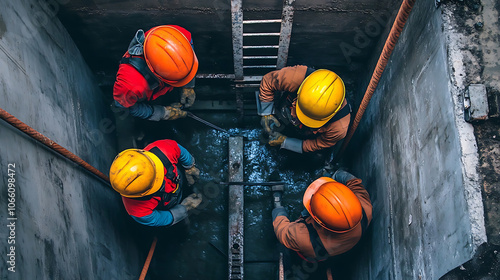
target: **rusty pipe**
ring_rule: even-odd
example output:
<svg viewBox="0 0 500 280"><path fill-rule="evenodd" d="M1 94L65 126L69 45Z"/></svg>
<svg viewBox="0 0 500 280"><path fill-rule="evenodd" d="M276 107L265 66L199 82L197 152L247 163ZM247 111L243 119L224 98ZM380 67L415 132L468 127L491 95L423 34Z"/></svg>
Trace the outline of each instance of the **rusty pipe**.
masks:
<svg viewBox="0 0 500 280"><path fill-rule="evenodd" d="M81 166L92 173L105 181L109 184L109 177L101 172L97 169L82 159L71 152L37 131L21 121L6 111L0 108L0 118L7 122L12 126L26 134L36 140L58 153Z"/></svg>
<svg viewBox="0 0 500 280"><path fill-rule="evenodd" d="M375 68L356 115L353 123L346 136L339 152L333 161L335 162L341 157L354 133L370 101L383 73L396 44L405 24L416 1L417 0L404 0L400 7L400 8L384 46Z"/></svg>

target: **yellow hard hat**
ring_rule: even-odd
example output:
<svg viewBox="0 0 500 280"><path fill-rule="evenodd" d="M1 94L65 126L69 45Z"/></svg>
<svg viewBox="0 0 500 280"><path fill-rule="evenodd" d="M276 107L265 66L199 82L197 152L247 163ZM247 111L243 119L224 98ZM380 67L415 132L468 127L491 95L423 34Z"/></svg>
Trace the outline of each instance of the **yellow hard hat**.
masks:
<svg viewBox="0 0 500 280"><path fill-rule="evenodd" d="M152 153L148 151L137 149L127 149L116 156L110 168L110 181L113 188L115 190L125 197L143 197L155 193L161 188L164 178L164 166L158 157Z"/></svg>
<svg viewBox="0 0 500 280"><path fill-rule="evenodd" d="M296 106L296 110L297 116L301 123L312 128L318 128L322 126L326 123L337 113L345 99L345 87L341 78L335 73L329 70L324 69L320 69L315 71L304 80L299 88Z"/></svg>

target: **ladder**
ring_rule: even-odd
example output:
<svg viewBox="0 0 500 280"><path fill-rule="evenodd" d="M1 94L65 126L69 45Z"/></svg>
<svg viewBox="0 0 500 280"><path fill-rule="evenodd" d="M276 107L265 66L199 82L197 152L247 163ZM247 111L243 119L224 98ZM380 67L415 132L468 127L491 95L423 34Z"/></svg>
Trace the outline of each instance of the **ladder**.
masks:
<svg viewBox="0 0 500 280"><path fill-rule="evenodd" d="M236 88L240 88L259 87L263 75L251 75L247 74L250 69L259 69L268 71L280 69L286 66L290 41L293 19L293 4L295 0L283 0L283 6L281 19L243 19L243 15L242 0L231 0L233 54L234 62L234 79ZM230 202L229 213L228 264L228 280L244 279L243 236L243 227L244 223L243 218L243 193L242 186L230 186L230 193L229 198ZM280 27L279 32L254 32L259 27L265 25L276 25L280 22ZM277 44L260 44L258 38L277 38ZM243 114L243 104L240 90L236 92L237 98L238 109ZM253 32L247 32L245 26L257 26ZM253 55L246 53L252 50L258 50L261 54L257 55ZM234 166L230 158L230 166ZM243 179L239 177L235 179Z"/></svg>
<svg viewBox="0 0 500 280"><path fill-rule="evenodd" d="M283 0L282 19L261 19L255 20L243 19L242 0L231 0L232 27L233 55L234 61L235 85L237 88L252 87L258 87L263 75L249 75L245 73L252 69L259 69L268 71L280 69L286 66L291 35L293 19L293 4L295 0ZM280 29L275 32L247 32L245 27L255 26L254 30L265 25L276 25L280 22ZM264 37L271 38L277 38L277 44L259 44L258 40ZM247 52L256 51L262 53L258 55L248 55Z"/></svg>

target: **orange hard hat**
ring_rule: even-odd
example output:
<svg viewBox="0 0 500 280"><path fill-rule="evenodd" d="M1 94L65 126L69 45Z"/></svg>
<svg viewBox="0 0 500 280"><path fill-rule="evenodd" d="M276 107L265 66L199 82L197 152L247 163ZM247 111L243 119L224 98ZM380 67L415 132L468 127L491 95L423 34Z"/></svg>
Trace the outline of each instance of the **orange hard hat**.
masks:
<svg viewBox="0 0 500 280"><path fill-rule="evenodd" d="M189 83L194 77L198 69L198 60L190 43L183 33L174 27L166 25L156 27L149 31L144 41L144 54L145 60L149 68L159 79L172 86L177 87L181 87Z"/></svg>
<svg viewBox="0 0 500 280"><path fill-rule="evenodd" d="M304 194L303 201L304 205L315 221L323 227L332 232L341 233L347 232L355 228L360 222L363 216L361 203L355 194L346 186L328 177L321 177L310 184Z"/></svg>

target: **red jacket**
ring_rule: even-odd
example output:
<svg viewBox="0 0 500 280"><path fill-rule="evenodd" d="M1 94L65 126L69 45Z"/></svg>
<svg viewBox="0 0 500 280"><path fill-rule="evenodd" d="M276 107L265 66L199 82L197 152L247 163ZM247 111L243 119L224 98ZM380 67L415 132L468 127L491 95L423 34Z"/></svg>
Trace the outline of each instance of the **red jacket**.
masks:
<svg viewBox="0 0 500 280"><path fill-rule="evenodd" d="M155 209L167 206L168 202L165 203L165 205L158 205L161 199L158 197L153 195L148 200L123 197L121 197L128 214L137 217L141 217L146 216L151 214ZM157 146L161 151L169 160L172 164L174 168L174 172L175 176L178 176L178 172L177 165L179 161L179 157L181 156L181 150L176 142L172 140L160 140L152 143L145 147L144 150L148 151ZM165 176L164 178L165 188L165 192L170 193L177 189L177 184L172 181ZM167 170L164 168L164 174L167 175Z"/></svg>
<svg viewBox="0 0 500 280"><path fill-rule="evenodd" d="M122 63L119 66L113 90L113 98L124 107L128 108L141 101L149 100L153 100L165 94L173 89L173 87L159 80L159 86L155 91L151 90L145 78L132 66L130 64ZM171 25L180 31L187 38L189 42L192 42L191 33L179 26ZM123 57L131 57L127 50ZM139 56L133 56L144 59L143 55ZM150 31L151 29L145 33L145 37Z"/></svg>

